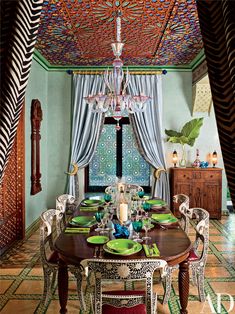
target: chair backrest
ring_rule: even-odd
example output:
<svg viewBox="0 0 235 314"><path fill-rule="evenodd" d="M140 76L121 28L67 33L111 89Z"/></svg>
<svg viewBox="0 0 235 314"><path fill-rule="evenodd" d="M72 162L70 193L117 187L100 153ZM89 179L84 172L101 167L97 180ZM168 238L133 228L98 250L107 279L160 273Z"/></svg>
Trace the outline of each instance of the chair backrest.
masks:
<svg viewBox="0 0 235 314"><path fill-rule="evenodd" d="M187 195L183 194L178 194L173 196L173 202L178 203L180 203L179 207L179 211L181 214L181 219L180 223L183 230L188 234L189 228L190 213L189 212L189 198Z"/></svg>
<svg viewBox="0 0 235 314"><path fill-rule="evenodd" d="M63 212L65 212L66 208L66 204L73 204L75 201L75 197L72 195L67 194L63 194L59 196L56 199L56 209L61 210Z"/></svg>
<svg viewBox="0 0 235 314"><path fill-rule="evenodd" d="M193 221L194 227L196 232L195 241L194 240L193 246L194 250L198 251L199 245L202 244L202 247L200 247L200 261L205 263L206 261L209 244L209 212L202 208L190 208L190 218L194 218Z"/></svg>
<svg viewBox="0 0 235 314"><path fill-rule="evenodd" d="M54 227L55 220L57 216L56 215L56 209L48 209L41 214L40 239L40 251L41 255L42 263L47 264L48 262L48 256L51 255L54 250L54 237L56 237Z"/></svg>
<svg viewBox="0 0 235 314"><path fill-rule="evenodd" d="M95 276L96 294L98 294L98 304L102 309L102 295L101 280L144 280L146 284L146 303L147 313L152 313L154 304L153 305L152 295L153 291L152 290L153 282L152 284L153 275L154 271L158 269L162 269L163 277L166 273L167 267L166 261L160 259L130 260L116 260L94 259L88 259L87 262L89 269L93 272Z"/></svg>
<svg viewBox="0 0 235 314"><path fill-rule="evenodd" d="M66 194L62 194L56 198L56 225L57 235L59 235L65 226L66 225L65 214L67 204L73 204L75 201L75 197L72 195Z"/></svg>

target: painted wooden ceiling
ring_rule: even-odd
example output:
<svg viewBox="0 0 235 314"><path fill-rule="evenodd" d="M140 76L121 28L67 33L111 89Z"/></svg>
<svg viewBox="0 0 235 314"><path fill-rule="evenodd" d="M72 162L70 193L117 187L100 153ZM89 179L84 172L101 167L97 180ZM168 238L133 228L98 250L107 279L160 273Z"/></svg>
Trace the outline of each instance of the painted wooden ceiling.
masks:
<svg viewBox="0 0 235 314"><path fill-rule="evenodd" d="M122 27L122 40L125 44L122 55L122 59L125 65L152 66L177 65L184 65L189 64L203 48L196 6L196 0L149 0L131 1L123 0L117 1L111 0L107 1L95 0L45 0L42 12L38 38L36 48L51 65L58 66L88 66L111 65L114 58L111 47L111 43L116 41L116 21L117 12L121 11Z"/></svg>

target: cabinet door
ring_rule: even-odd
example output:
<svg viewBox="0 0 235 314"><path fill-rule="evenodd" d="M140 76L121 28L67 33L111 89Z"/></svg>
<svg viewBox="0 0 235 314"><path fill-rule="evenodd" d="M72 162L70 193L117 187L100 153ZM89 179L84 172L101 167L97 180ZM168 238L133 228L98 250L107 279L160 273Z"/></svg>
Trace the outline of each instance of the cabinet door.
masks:
<svg viewBox="0 0 235 314"><path fill-rule="evenodd" d="M206 210L210 213L210 218L214 218L221 219L221 185L216 182L205 182L204 185L204 194L203 205Z"/></svg>
<svg viewBox="0 0 235 314"><path fill-rule="evenodd" d="M204 208L206 207L203 207L204 203L204 186L203 182L195 181L193 181L193 190L192 197L190 199L190 207L194 207Z"/></svg>

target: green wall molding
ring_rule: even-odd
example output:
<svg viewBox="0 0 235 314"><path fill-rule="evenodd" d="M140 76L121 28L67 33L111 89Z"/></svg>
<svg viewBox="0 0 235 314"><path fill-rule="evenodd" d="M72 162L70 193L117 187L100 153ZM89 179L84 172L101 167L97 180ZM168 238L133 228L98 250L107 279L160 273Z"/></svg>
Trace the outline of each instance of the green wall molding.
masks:
<svg viewBox="0 0 235 314"><path fill-rule="evenodd" d="M189 65L173 66L128 66L129 71L150 71L167 70L167 72L192 72L200 63L204 61L205 57L204 50L203 48L200 52ZM40 53L39 51L35 49L34 52L34 57L33 55L34 60L38 62L43 68L49 72L58 72L77 71L81 70L88 71L95 71L106 70L108 66L54 66L49 63ZM123 68L124 70L128 67L124 66ZM111 69L112 65L110 65Z"/></svg>

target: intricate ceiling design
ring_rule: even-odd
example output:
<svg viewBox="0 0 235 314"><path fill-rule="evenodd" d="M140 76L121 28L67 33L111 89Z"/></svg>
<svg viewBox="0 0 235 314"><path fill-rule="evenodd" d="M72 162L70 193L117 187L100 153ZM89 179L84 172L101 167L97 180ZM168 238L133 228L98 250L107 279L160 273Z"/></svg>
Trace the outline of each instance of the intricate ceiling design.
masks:
<svg viewBox="0 0 235 314"><path fill-rule="evenodd" d="M123 51L122 58L125 65L181 65L190 63L202 48L202 43L196 5L196 0L145 0L133 1L121 0L117 1L111 0L107 1L95 0L45 0L41 20L36 48L47 60L52 65L75 66L87 66L110 65L114 59L110 43L116 41L115 18L119 10L121 11L122 25L122 40L125 44Z"/></svg>

